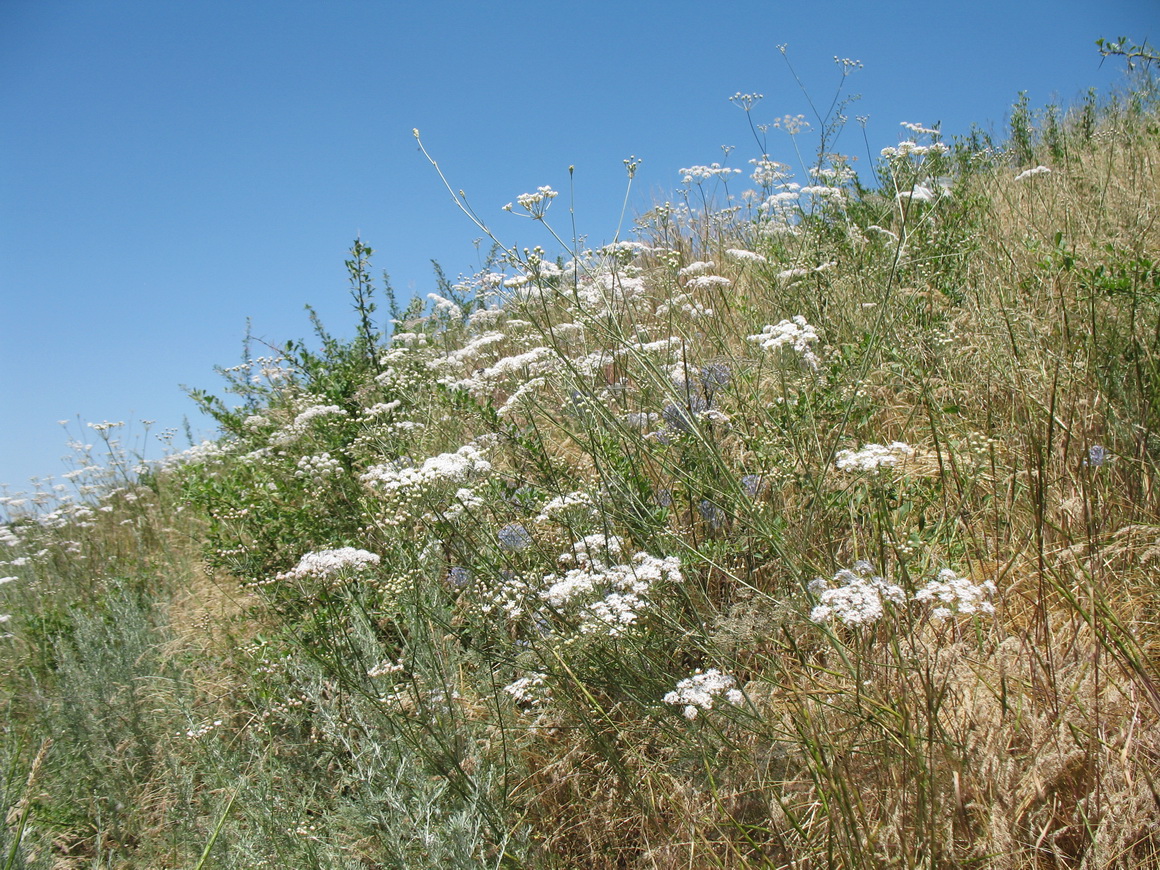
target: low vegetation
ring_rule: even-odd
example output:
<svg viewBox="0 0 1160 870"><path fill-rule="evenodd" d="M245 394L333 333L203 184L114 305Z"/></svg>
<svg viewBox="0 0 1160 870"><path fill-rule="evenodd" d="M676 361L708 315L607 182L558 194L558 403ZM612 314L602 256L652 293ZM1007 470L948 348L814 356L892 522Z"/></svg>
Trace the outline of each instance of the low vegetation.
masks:
<svg viewBox="0 0 1160 870"><path fill-rule="evenodd" d="M1123 94L1066 110L1015 104L1006 143L978 133L953 142L915 123L862 174L828 147L844 104L813 122L822 147L804 179L770 157L759 94L736 95L759 149L749 163L684 167L679 195L637 218L629 238L587 251L561 233L558 253L495 246L480 270L400 309L359 240L348 259L355 337L337 339L315 320L316 340L251 354L225 375L225 398L194 394L220 425L221 437L147 465L130 457L117 424L96 424L67 483L4 499L9 521L0 528L3 621L0 867L1072 868L1160 867L1160 498L1160 130L1156 94L1146 74ZM519 196L510 210L552 228L554 190ZM778 122L804 142L804 118Z"/></svg>

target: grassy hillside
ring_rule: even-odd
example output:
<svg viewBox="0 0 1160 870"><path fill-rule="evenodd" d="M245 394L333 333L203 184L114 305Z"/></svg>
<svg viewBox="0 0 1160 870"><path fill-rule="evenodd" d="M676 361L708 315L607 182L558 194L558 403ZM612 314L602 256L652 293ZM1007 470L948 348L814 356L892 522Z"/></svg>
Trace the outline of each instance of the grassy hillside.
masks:
<svg viewBox="0 0 1160 870"><path fill-rule="evenodd" d="M1160 867L1160 497L1160 127L1155 90L1143 79L1128 94L1068 110L1013 108L1010 141L943 141L938 131L909 123L871 172L828 150L839 116L822 119L820 152L805 178L760 153L731 167L691 166L675 199L639 217L626 240L588 251L573 242L561 196L545 188L517 198L511 210L556 229L560 251L493 249L483 269L400 311L358 242L349 259L354 339L326 332L225 369L225 397L196 396L221 424L222 438L140 468L125 452L117 424L96 425L71 482L79 491L9 498L0 540L4 629L0 867L1061 868ZM738 95L764 151L757 95Z"/></svg>

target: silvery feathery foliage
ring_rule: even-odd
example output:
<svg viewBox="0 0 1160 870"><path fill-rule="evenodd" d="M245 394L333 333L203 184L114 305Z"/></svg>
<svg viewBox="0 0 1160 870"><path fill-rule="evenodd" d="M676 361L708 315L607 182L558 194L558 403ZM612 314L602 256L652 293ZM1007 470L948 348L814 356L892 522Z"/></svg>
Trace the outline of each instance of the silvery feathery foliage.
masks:
<svg viewBox="0 0 1160 870"><path fill-rule="evenodd" d="M735 678L716 669L710 669L702 673L698 670L693 675L678 682L675 690L666 694L663 699L664 703L676 706L683 706L683 715L689 720L695 719L701 710L707 711L712 709L715 699L723 696L730 704L740 704L743 700L743 694L735 687Z"/></svg>
<svg viewBox="0 0 1160 870"><path fill-rule="evenodd" d="M776 350L784 346L791 346L811 368L816 370L820 360L811 347L819 340L816 329L807 322L804 317L798 315L789 320L783 320L775 325L766 325L759 334L748 336L749 340L759 343L763 349Z"/></svg>
<svg viewBox="0 0 1160 870"><path fill-rule="evenodd" d="M277 575L277 580L328 579L346 571L359 571L379 564L381 560L380 556L361 549L350 547L345 547L308 553L301 558L298 565L288 571Z"/></svg>
<svg viewBox="0 0 1160 870"><path fill-rule="evenodd" d="M491 471L491 463L484 458L481 450L470 443L453 453L444 453L428 459L419 468L400 467L398 461L370 467L360 479L373 490L389 493L442 481L465 481L471 478L484 475Z"/></svg>
<svg viewBox="0 0 1160 870"><path fill-rule="evenodd" d="M930 581L915 593L914 600L937 605L931 612L931 617L938 621L946 620L955 615L965 615L974 614L993 615L995 609L989 598L997 592L994 582L989 580L977 585L967 578L958 576L953 570L944 568L939 573L936 579Z"/></svg>
<svg viewBox="0 0 1160 870"><path fill-rule="evenodd" d="M815 622L826 623L836 620L851 626L871 624L884 616L886 603L900 605L905 599L903 589L873 574L873 567L869 562L860 561L851 569L842 569L829 581L819 577L809 584L810 591L818 595L820 602L811 612L810 619ZM836 587L831 586L832 582L840 584Z"/></svg>
<svg viewBox="0 0 1160 870"><path fill-rule="evenodd" d="M835 459L837 468L844 471L877 474L882 467L894 467L915 455L915 449L909 445L898 441L885 445L873 443L865 445L858 450L842 450L837 453Z"/></svg>

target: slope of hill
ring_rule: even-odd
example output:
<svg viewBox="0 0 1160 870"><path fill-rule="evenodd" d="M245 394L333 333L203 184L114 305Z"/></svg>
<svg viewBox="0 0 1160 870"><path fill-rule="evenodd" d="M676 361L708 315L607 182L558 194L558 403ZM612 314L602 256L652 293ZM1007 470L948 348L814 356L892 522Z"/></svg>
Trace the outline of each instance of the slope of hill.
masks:
<svg viewBox="0 0 1160 870"><path fill-rule="evenodd" d="M115 423L93 427L109 455L77 469L82 498L9 502L3 534L6 651L0 860L8 867L1158 867L1160 689L1157 685L1160 420L1160 126L1154 89L1145 79L1130 94L1063 114L1016 108L1010 143L943 142L938 131L911 124L865 186L845 158L822 151L806 180L760 153L746 167L690 166L680 196L637 218L632 239L591 251L560 233L561 255L495 246L486 268L401 311L381 316L368 247L356 242L348 262L357 337L303 342L225 370L227 399L197 396L221 424L222 438L143 469L120 451ZM544 187L516 199L511 209L552 226L564 209Z"/></svg>

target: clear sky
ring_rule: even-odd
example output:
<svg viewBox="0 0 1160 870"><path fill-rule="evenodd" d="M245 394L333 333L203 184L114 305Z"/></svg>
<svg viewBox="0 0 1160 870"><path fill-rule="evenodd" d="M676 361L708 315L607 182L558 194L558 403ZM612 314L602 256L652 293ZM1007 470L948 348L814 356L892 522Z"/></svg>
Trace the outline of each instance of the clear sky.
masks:
<svg viewBox="0 0 1160 870"><path fill-rule="evenodd" d="M60 473L67 435L58 422L155 420L154 432L190 417L195 432L213 433L179 386L218 387L213 366L239 363L246 320L272 345L310 335L303 304L312 303L335 334L351 335L343 259L356 234L376 249L375 270L387 269L400 296L435 290L429 260L437 258L451 277L476 269L475 229L457 210L411 136L415 126L449 178L507 242L544 243L532 224L500 210L517 195L545 184L568 191L568 166L574 164L576 221L593 245L612 238L624 192L624 157L642 157L631 204L638 211L673 196L681 167L723 160L722 145L738 146L728 160L739 167L758 154L741 111L727 101L736 91L765 93L757 121L810 111L776 46L782 44L815 100L828 104L838 77L834 55L865 63L851 80L873 152L900 139L899 121L941 123L948 139L977 124L1001 134L1009 105L1025 89L1033 106L1077 100L1090 86L1105 90L1122 78L1123 62L1098 58L1096 37L1156 38L1160 0L974 0L968 3L735 0L729 3L632 2L316 0L197 0L1 0L0 9L0 481L22 490L31 476ZM838 147L867 160L859 132L852 125ZM791 161L790 140L771 133L771 157Z"/></svg>

